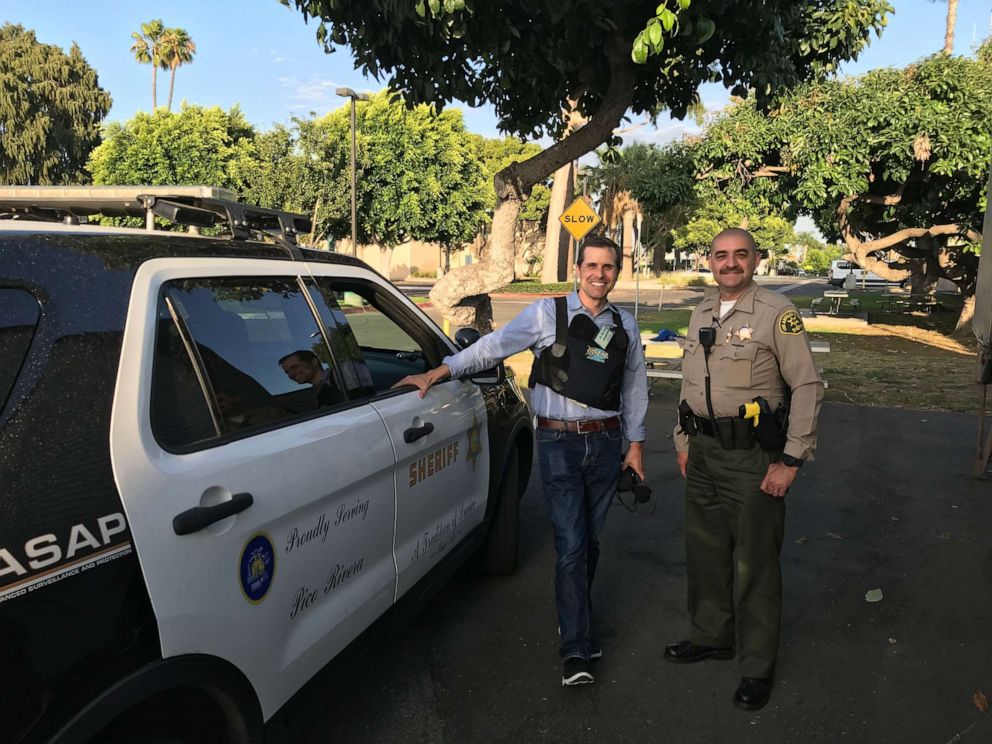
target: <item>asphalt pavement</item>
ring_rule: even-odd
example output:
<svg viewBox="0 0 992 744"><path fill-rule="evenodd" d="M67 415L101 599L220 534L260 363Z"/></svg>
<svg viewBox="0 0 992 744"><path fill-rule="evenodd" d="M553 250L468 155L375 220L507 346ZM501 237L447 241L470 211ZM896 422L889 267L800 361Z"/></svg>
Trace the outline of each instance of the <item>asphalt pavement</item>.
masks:
<svg viewBox="0 0 992 744"><path fill-rule="evenodd" d="M653 393L648 420L647 471L654 492L653 513L632 513L614 503L602 539L602 558L592 600L605 656L595 665L596 684L575 688L561 687L553 596L554 545L535 470L522 503L521 565L517 575L497 580L465 569L408 625L394 633L340 694L321 705L290 737L293 742L428 742L432 744L628 742L855 743L939 744L992 742L992 713L981 714L972 699L978 691L992 695L992 484L970 478L976 421L972 415L824 404L820 427L820 452L802 471L788 498L786 543L783 552L785 596L782 641L772 698L765 710L747 714L730 704L738 679L735 660L676 666L662 660L663 645L686 637L683 496L670 436L678 390L658 384ZM865 601L873 590L880 590L881 601Z"/></svg>

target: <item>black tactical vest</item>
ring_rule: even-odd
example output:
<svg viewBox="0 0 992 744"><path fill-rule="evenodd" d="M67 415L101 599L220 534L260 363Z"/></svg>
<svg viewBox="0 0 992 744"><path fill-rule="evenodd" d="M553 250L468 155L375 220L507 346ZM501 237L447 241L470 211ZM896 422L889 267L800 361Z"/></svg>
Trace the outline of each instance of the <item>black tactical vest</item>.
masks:
<svg viewBox="0 0 992 744"><path fill-rule="evenodd" d="M556 297L555 301L556 321L556 340L551 346L543 350L532 366L529 383L530 387L541 384L568 398L598 409L619 410L621 388L628 344L628 338L618 311L612 310L614 329L604 329L611 337L604 343L603 330L587 314L579 313L567 324L567 297Z"/></svg>

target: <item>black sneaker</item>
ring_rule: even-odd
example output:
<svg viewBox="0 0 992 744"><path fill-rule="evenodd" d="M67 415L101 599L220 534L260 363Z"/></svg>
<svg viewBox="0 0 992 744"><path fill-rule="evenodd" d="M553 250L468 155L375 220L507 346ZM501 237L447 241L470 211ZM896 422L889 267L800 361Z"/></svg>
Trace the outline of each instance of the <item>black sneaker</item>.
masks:
<svg viewBox="0 0 992 744"><path fill-rule="evenodd" d="M588 669L588 662L584 659L580 657L570 657L564 661L563 669L562 682L562 686L572 686L593 683L595 679Z"/></svg>

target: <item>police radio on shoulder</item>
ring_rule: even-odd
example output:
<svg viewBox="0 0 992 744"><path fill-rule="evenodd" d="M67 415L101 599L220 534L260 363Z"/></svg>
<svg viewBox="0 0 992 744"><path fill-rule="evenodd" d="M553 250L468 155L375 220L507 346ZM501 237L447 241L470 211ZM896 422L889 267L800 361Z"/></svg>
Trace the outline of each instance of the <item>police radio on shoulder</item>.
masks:
<svg viewBox="0 0 992 744"><path fill-rule="evenodd" d="M781 458L781 463L789 467L801 468L804 464L804 460L800 458L797 458L787 454L783 454Z"/></svg>

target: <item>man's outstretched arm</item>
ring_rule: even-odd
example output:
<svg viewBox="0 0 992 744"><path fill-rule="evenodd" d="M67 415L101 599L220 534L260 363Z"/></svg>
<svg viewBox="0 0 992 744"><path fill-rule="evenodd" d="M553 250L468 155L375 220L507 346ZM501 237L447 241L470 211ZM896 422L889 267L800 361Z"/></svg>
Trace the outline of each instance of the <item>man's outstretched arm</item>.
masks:
<svg viewBox="0 0 992 744"><path fill-rule="evenodd" d="M450 370L447 364L442 364L424 373L406 376L391 386L394 389L399 387L411 385L418 389L420 397L423 398L431 386L450 377Z"/></svg>

